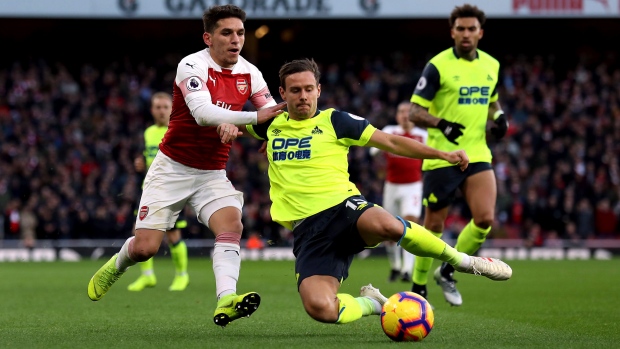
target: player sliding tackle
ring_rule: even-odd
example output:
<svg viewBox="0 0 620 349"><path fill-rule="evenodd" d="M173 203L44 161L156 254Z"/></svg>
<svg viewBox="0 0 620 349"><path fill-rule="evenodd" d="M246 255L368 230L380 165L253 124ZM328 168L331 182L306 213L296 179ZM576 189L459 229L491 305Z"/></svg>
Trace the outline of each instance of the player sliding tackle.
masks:
<svg viewBox="0 0 620 349"><path fill-rule="evenodd" d="M384 241L393 241L415 255L435 258L447 262L460 272L486 276L493 280L508 280L513 272L508 265L498 259L475 257L459 252L417 224L395 217L382 208L366 200L349 180L347 155L349 147L354 145L372 147L410 158L442 159L459 166L464 171L470 162L464 151L442 152L414 140L379 131L363 118L333 109L317 110L317 104L321 91L319 69L314 61L305 59L288 62L280 68L280 94L289 110L262 124L242 127L255 137L267 141L266 151L269 159L270 196L272 201L271 215L275 222L293 230L295 265L298 288L305 310L315 320L328 323L347 323L368 315L378 315L386 298L370 284L361 288L361 298L338 292L341 283L348 275L348 270L355 254L366 248L373 247ZM217 128L221 136L225 135L227 140L239 132L232 124Z"/></svg>

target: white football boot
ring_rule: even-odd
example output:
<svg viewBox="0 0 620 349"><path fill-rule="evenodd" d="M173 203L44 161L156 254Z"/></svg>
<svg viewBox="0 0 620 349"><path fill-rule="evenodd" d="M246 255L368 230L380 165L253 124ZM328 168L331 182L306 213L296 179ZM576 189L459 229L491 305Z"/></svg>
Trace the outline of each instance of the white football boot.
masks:
<svg viewBox="0 0 620 349"><path fill-rule="evenodd" d="M469 256L470 260L470 263L468 267L464 268L458 266L454 266L455 270L465 273L484 276L492 280L498 281L502 281L510 279L512 275L512 269L504 262L498 259L485 257Z"/></svg>
<svg viewBox="0 0 620 349"><path fill-rule="evenodd" d="M362 286L360 292L360 296L368 298L377 301L380 305L382 308L383 306L387 300L387 298L380 293L379 289L372 286L372 284L368 284L370 285ZM378 314L376 315L380 314L380 309ZM375 312L377 311L376 309Z"/></svg>

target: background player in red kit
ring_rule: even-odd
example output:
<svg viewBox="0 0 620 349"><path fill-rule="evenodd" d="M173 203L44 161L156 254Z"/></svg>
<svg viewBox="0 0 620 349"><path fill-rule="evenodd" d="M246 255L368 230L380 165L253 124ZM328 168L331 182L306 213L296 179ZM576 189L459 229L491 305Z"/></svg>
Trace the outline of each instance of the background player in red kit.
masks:
<svg viewBox="0 0 620 349"><path fill-rule="evenodd" d="M128 239L122 247L91 279L88 286L88 295L94 301L101 299L117 279L132 265L147 260L157 253L166 230L171 229L186 202L194 208L199 220L215 233L213 263L218 301L213 320L217 325L226 326L230 321L253 314L260 302L260 296L254 292L237 295L236 288L240 266L239 246L242 230L241 213L244 195L235 189L227 178L225 169L231 145L221 142L232 129L232 125L260 124L280 114L285 104L276 104L260 71L239 55L245 40L244 22L247 14L240 8L232 5L212 6L203 13L204 32L203 39L208 48L185 57L179 62L173 89L173 102L169 128L160 145L160 149L146 176L135 228L135 236ZM248 100L257 108L258 112L242 112L242 108Z"/></svg>
<svg viewBox="0 0 620 349"><path fill-rule="evenodd" d="M422 209L422 174L421 170L422 160L403 157L386 152L384 152L386 159L386 179L383 192L383 209L406 220L418 223ZM391 269L389 281L395 281L399 278L407 282L411 282L411 275L414 263L414 256L395 243L387 241L384 243ZM426 144L427 131L417 127L408 119L410 108L410 101L399 103L397 108L396 119L397 125L388 125L383 128L383 132L406 137ZM379 149L371 148L371 155L379 154Z"/></svg>

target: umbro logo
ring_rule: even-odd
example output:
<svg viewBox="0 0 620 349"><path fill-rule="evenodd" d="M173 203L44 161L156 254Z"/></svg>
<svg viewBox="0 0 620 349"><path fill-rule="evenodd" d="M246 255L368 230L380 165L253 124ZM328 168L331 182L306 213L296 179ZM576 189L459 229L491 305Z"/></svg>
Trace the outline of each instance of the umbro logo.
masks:
<svg viewBox="0 0 620 349"><path fill-rule="evenodd" d="M239 252L235 250L224 250L224 252L233 252L237 254L238 256L239 254Z"/></svg>
<svg viewBox="0 0 620 349"><path fill-rule="evenodd" d="M191 67L193 69L195 65L195 64L186 63L186 65Z"/></svg>
<svg viewBox="0 0 620 349"><path fill-rule="evenodd" d="M277 129L273 129L272 131L272 133L274 136L278 136L282 131L276 128Z"/></svg>
<svg viewBox="0 0 620 349"><path fill-rule="evenodd" d="M323 134L323 131L319 128L317 127L319 126L315 126L315 127L312 131L311 133L314 134Z"/></svg>
<svg viewBox="0 0 620 349"><path fill-rule="evenodd" d="M456 75L452 77L454 81L459 81L460 80L460 76Z"/></svg>
<svg viewBox="0 0 620 349"><path fill-rule="evenodd" d="M493 81L493 78L489 75L487 75L487 81Z"/></svg>

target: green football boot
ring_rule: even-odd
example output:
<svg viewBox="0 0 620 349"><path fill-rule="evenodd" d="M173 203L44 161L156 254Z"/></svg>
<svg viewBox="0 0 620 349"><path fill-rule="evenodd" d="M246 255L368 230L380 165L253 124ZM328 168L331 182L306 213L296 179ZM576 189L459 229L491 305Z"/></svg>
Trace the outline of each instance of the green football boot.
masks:
<svg viewBox="0 0 620 349"><path fill-rule="evenodd" d="M141 291L146 288L148 287L150 288L155 287L157 282L155 274L146 275L142 274L139 278L128 286L128 290L131 291L138 292L136 291Z"/></svg>
<svg viewBox="0 0 620 349"><path fill-rule="evenodd" d="M185 290L189 283L189 275L186 273L182 275L175 275L175 276L172 283L169 287L169 291L181 291Z"/></svg>
<svg viewBox="0 0 620 349"><path fill-rule="evenodd" d="M256 311L260 304L260 295L254 292L250 292L242 295L230 294L223 297L219 300L214 315L214 324L224 327L234 320L244 317L248 317Z"/></svg>
<svg viewBox="0 0 620 349"><path fill-rule="evenodd" d="M96 301L100 300L107 292L110 288L120 277L124 272L119 272L115 266L116 259L117 261L118 254L116 254L94 274L90 281L88 285L88 295L91 300Z"/></svg>

